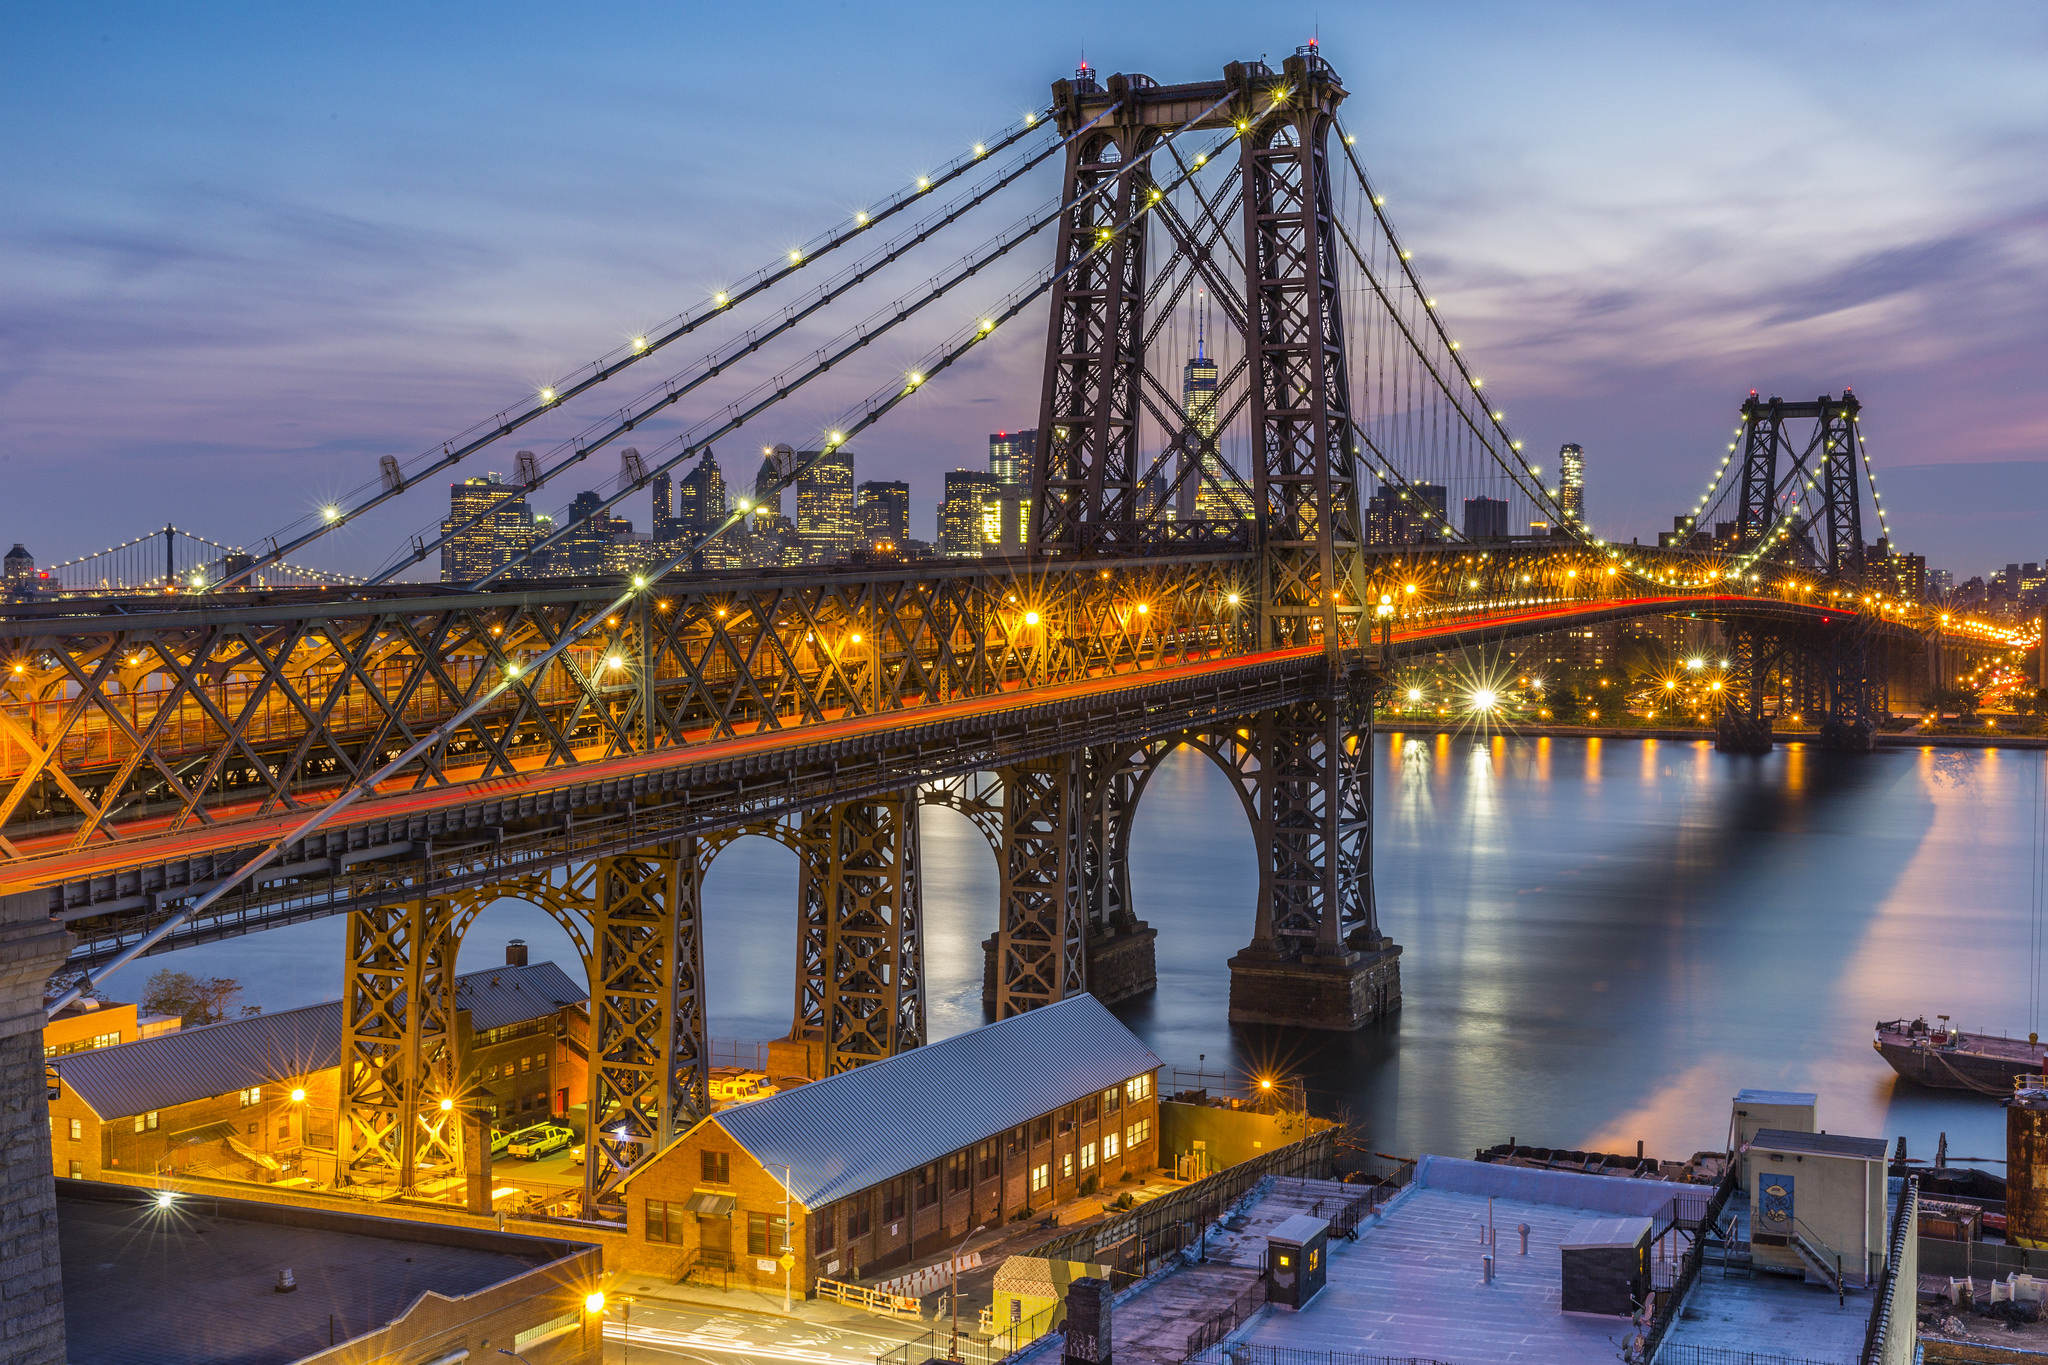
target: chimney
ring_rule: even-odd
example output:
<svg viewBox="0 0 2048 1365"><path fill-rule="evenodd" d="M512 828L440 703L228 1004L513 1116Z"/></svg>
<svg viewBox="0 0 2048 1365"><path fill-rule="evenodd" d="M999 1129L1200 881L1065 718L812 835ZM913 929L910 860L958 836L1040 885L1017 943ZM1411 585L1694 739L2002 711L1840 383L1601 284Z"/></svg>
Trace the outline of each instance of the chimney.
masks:
<svg viewBox="0 0 2048 1365"><path fill-rule="evenodd" d="M528 965L528 954L527 945L523 939L512 939L507 944L505 961L506 965L522 967Z"/></svg>

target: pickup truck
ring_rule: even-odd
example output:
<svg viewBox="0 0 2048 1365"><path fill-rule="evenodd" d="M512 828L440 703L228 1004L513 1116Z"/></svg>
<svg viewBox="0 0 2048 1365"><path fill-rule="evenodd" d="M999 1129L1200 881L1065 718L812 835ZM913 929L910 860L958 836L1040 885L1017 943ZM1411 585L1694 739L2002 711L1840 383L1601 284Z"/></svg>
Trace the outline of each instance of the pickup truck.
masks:
<svg viewBox="0 0 2048 1365"><path fill-rule="evenodd" d="M576 1138L572 1129L552 1124L539 1124L516 1134L508 1145L508 1153L511 1157L523 1159L539 1159L553 1154L571 1145Z"/></svg>

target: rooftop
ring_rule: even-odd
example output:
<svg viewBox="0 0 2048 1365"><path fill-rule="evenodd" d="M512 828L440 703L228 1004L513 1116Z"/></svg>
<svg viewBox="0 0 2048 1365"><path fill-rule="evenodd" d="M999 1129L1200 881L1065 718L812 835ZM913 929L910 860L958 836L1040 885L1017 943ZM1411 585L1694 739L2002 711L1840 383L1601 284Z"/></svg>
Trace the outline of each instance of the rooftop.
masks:
<svg viewBox="0 0 2048 1365"><path fill-rule="evenodd" d="M1833 1134L1764 1129L1759 1131L1751 1138L1750 1147L1776 1152L1839 1156L1870 1160L1884 1160L1888 1146L1882 1138L1864 1138Z"/></svg>
<svg viewBox="0 0 2048 1365"><path fill-rule="evenodd" d="M1817 1094L1808 1092L1794 1092L1752 1089L1745 1089L1738 1092L1734 1102L1738 1104L1753 1104L1795 1106L1801 1105L1812 1106L1817 1104Z"/></svg>
<svg viewBox="0 0 2048 1365"><path fill-rule="evenodd" d="M339 1065L343 1003L338 1000L293 1010L253 1016L63 1056L54 1062L64 1083L104 1120L126 1117L301 1076ZM587 992L551 961L524 966L499 966L457 977L458 1008L470 1012L472 1028L483 1030L531 1020L587 998Z"/></svg>
<svg viewBox="0 0 2048 1365"><path fill-rule="evenodd" d="M74 1365L281 1365L327 1349L331 1336L339 1342L400 1317L426 1292L457 1296L476 1292L558 1259L575 1248L550 1240L226 1200L190 1198L160 1209L147 1191L59 1180L57 1204L69 1361ZM300 1287L293 1293L274 1292L279 1270L289 1267Z"/></svg>
<svg viewBox="0 0 2048 1365"><path fill-rule="evenodd" d="M791 1194L811 1209L900 1175L1161 1065L1160 1060L1092 995L1081 995L781 1093L726 1109L711 1119L772 1173L789 1166Z"/></svg>

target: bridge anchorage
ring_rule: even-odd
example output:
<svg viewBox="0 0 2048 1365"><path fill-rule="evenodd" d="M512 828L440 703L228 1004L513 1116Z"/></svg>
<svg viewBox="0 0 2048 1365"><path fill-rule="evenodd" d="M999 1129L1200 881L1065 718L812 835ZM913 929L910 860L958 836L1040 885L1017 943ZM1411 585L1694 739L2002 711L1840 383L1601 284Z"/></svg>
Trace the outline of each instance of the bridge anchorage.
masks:
<svg viewBox="0 0 2048 1365"><path fill-rule="evenodd" d="M981 828L999 865L1001 912L986 951L985 1002L1005 1016L1088 991L1117 1000L1152 988L1154 934L1128 874L1132 822L1157 765L1183 745L1219 764L1241 799L1261 863L1246 947L1231 960L1233 1021L1321 1029L1358 1029L1400 1007L1399 949L1379 929L1371 882L1372 697L1401 659L1647 614L1718 620L1737 664L1722 729L1727 748L1767 748L1775 715L1827 715L1831 743L1864 744L1888 676L1999 642L1871 599L1854 493L1860 442L1853 399L1751 403L1714 485L1740 501L1739 535L1684 535L1657 549L1600 542L1530 464L1415 272L1337 119L1345 90L1311 47L1279 66L1234 62L1218 80L1167 86L1137 74L1060 80L1047 109L643 338L404 464L388 456L364 490L165 591L150 541L145 594L117 595L119 565L0 612L0 947L11 965L5 1078L32 1092L37 993L51 967L101 976L136 956L325 916L348 916L339 1175L343 1186L401 1192L476 1159L452 963L479 908L502 896L532 901L561 923L584 956L591 999L585 1212L616 1217L624 1178L710 1106L702 884L710 859L740 834L766 834L795 850L800 866L791 1032L772 1049L777 1074L822 1077L923 1043L927 1027L918 832L923 807L946 804ZM594 520L749 423L1047 227L1056 227L1050 268L964 323L925 363L862 402L810 453L775 446L754 489L770 500L918 394L1041 297L1050 317L1025 525L1012 553L965 559L707 570L717 547L761 533L746 505L614 569L582 559ZM830 258L925 204L930 214L810 294L543 457L521 451L516 482L411 540L369 584L317 589L277 568L317 538ZM1053 158L1064 157L1061 198L750 393L709 399L697 424L651 452L624 451L615 487L575 498L547 531L519 515L552 478L729 373L728 367ZM437 552L461 564L482 533L485 554L439 587L394 580ZM42 1119L27 1102L0 1137L48 1155Z"/></svg>

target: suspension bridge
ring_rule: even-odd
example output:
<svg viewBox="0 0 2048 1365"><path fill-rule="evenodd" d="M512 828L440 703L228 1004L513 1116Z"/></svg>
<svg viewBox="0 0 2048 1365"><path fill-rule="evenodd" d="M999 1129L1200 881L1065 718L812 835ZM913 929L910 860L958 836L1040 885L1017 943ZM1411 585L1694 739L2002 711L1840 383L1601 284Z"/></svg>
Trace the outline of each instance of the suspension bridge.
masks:
<svg viewBox="0 0 2048 1365"><path fill-rule="evenodd" d="M921 1044L926 1031L917 853L919 809L943 803L977 822L1001 867L1001 919L989 949L989 999L1004 1016L1091 990L1113 997L1150 987L1152 938L1128 882L1130 818L1157 763L1184 744L1217 761L1241 795L1263 863L1245 948L1231 961L1233 1020L1348 1030L1399 1007L1399 948L1380 932L1370 879L1372 700L1403 659L1630 617L1678 614L1718 623L1733 662L1719 734L1726 749L1768 750L1777 708L1821 718L1820 743L1867 749L1889 672L2016 644L2003 627L1937 617L1866 575L1865 508L1884 525L1855 395L1735 404L1687 529L1730 521L1735 531L1653 549L1595 538L1518 440L1403 246L1343 124L1341 78L1314 47L1189 84L1081 71L1015 124L616 349L260 539L255 549L169 559L143 592L94 594L91 568L0 616L0 882L25 1020L52 970L77 989L138 956L334 914L348 916L339 1164L347 1184L385 1192L461 1167L463 1070L452 1020L454 946L483 905L523 897L557 918L586 956L592 1004L587 1212L616 1218L623 1178L709 1108L700 886L709 859L740 833L766 833L798 851L800 947L790 1045L816 1077ZM779 457L769 494L946 384L973 384L982 347L1043 319L1045 346L1025 543L1009 557L753 571L690 572L708 543L744 530L745 508L634 574L539 577L535 567L595 518L802 400L836 405L814 452ZM543 452L524 452L497 502L424 524L361 584L298 585L291 557L703 332L711 348ZM619 476L467 582L427 585L404 577L515 500L535 499L609 443L680 426L621 461ZM936 334L921 359L877 388L845 394L870 346ZM1533 533L1469 539L1447 508L1485 497ZM1199 295L1212 381L1193 405L1183 375ZM1061 176L1053 199L1015 211L1039 167ZM870 308L900 261L916 284ZM947 238L1004 224L957 256Z"/></svg>

